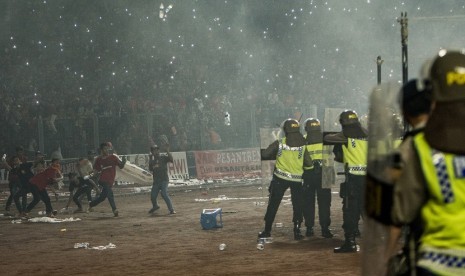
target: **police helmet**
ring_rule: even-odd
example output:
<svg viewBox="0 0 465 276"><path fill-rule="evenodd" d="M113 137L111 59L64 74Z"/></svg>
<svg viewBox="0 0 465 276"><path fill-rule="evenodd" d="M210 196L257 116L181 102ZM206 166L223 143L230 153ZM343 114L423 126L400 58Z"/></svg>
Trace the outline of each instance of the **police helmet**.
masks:
<svg viewBox="0 0 465 276"><path fill-rule="evenodd" d="M429 80L413 79L402 86L399 95L399 102L402 107L403 112L411 116L417 116L421 114L426 114L430 112L431 102L431 85Z"/></svg>
<svg viewBox="0 0 465 276"><path fill-rule="evenodd" d="M312 130L320 131L321 129L321 124L319 120L315 118L309 118L305 120L304 124L304 128L306 132L308 132Z"/></svg>
<svg viewBox="0 0 465 276"><path fill-rule="evenodd" d="M340 115L339 120L340 124L344 126L356 123L359 123L359 119L357 114L355 111L351 110L344 110Z"/></svg>
<svg viewBox="0 0 465 276"><path fill-rule="evenodd" d="M439 102L448 102L460 100L461 101L465 100L465 57L464 52L441 49L434 60L430 72L430 80L432 84L433 92L432 90L433 99Z"/></svg>
<svg viewBox="0 0 465 276"><path fill-rule="evenodd" d="M282 127L283 131L287 134L289 133L300 132L300 125L298 121L294 119L288 118L290 119L287 119L283 122Z"/></svg>

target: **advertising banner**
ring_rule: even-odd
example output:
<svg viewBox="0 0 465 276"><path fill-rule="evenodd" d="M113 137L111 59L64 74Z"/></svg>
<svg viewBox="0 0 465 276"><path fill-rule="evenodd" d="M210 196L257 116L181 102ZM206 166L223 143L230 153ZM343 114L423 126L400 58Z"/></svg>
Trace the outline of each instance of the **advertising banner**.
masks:
<svg viewBox="0 0 465 276"><path fill-rule="evenodd" d="M253 148L249 149L239 149L216 151L194 151L196 165L197 179L210 179L233 178L256 177L261 177L261 170L260 153L258 148Z"/></svg>
<svg viewBox="0 0 465 276"><path fill-rule="evenodd" d="M132 155L126 155L127 161L125 168L121 169L117 168L115 180L119 182L131 182L142 184L152 184L152 173L148 171L149 165L149 154L134 154ZM173 159L173 163L168 163L168 174L170 179L186 180L190 178L187 161L186 154L185 152L172 152ZM62 172L65 176L70 172L76 172L76 164L78 159L65 159L61 161Z"/></svg>

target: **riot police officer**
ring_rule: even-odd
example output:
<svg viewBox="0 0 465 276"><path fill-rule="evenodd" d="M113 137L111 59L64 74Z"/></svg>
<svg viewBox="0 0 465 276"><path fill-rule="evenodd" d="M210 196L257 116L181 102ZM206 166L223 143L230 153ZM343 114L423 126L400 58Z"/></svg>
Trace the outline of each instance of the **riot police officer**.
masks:
<svg viewBox="0 0 465 276"><path fill-rule="evenodd" d="M358 252L358 247L355 240L358 228L358 222L361 215L363 206L363 192L366 174L367 136L367 131L361 125L357 113L352 110L344 110L339 117L339 121L342 127L342 131L338 133L324 136L324 143L334 145L333 152L335 155L335 161L343 163L345 168L346 176L345 182L341 184L341 189L340 193L343 200L343 223L342 227L344 231L345 241L341 246L334 249L334 253Z"/></svg>
<svg viewBox="0 0 465 276"><path fill-rule="evenodd" d="M432 63L429 80L432 86L432 110L423 132L416 134L413 138L406 156L408 161L403 164L402 173L394 188L393 208L391 212L392 220L395 225L401 225L410 224L416 220L420 220L422 227L419 246L416 260L416 275L464 275L463 263L465 252L465 183L465 144L463 140L465 133L465 56L463 52L455 51L441 50Z"/></svg>
<svg viewBox="0 0 465 276"><path fill-rule="evenodd" d="M304 136L306 143L306 147L312 159L312 166L304 168L303 179L303 215L305 219L306 232L306 236L310 237L314 235L313 229L315 217L315 198L317 199L319 220L323 237L328 238L334 237L329 228L331 221L330 217L331 195L331 189L326 185L323 187L322 179L323 175L322 171L328 158L329 153L325 151L323 144L323 135L321 131L321 125L319 120L314 118L310 118L304 121L304 129L306 133Z"/></svg>
<svg viewBox="0 0 465 276"><path fill-rule="evenodd" d="M287 189L290 187L293 207L294 239L299 240L303 238L300 231L300 227L302 220L301 210L302 198L302 176L304 166L311 166L311 159L305 148L305 140L300 131L300 125L298 121L294 119L288 119L283 122L282 128L286 137L276 140L265 149L261 151L261 156L262 160L271 160L276 159L273 175L269 188L269 199L266 213L264 218L265 222L265 227L263 231L259 233L258 238L266 238L271 236L271 231L273 223L281 201Z"/></svg>

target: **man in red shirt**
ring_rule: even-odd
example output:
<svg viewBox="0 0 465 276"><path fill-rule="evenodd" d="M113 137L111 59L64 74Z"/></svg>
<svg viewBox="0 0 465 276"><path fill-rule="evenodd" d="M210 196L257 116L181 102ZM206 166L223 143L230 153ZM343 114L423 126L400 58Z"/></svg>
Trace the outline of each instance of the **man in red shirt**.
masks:
<svg viewBox="0 0 465 276"><path fill-rule="evenodd" d="M54 217L53 208L51 204L51 201L46 188L48 185L58 181L62 178L61 169L59 164L60 160L58 159L52 159L50 166L43 171L33 176L29 181L30 185L30 189L33 195L33 199L31 203L27 207L24 211L27 215L35 206L41 200L43 201L46 207L46 213L48 217Z"/></svg>
<svg viewBox="0 0 465 276"><path fill-rule="evenodd" d="M121 161L118 156L110 153L111 147L111 143L107 142L101 144L100 147L101 155L97 157L95 161L94 168L94 173L100 173L99 181L99 185L103 186L100 195L96 199L92 200L89 204L88 212L92 211L92 208L102 202L103 202L107 197L115 217L119 216L118 215L118 211L115 204L113 192L112 187L115 181L116 171L116 165L121 169L123 169L126 162L125 156Z"/></svg>

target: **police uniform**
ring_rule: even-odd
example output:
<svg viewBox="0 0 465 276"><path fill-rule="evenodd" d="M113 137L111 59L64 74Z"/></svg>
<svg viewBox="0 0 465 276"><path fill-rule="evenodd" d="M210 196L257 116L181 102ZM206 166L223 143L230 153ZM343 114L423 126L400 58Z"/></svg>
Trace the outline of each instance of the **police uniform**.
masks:
<svg viewBox="0 0 465 276"><path fill-rule="evenodd" d="M433 99L436 103L435 108L432 112L423 132L415 135L411 142L411 148L406 154L409 161L404 164L403 171L394 188L393 208L391 213L393 223L400 225L410 224L416 220L420 220L422 227L419 240L418 255L416 259L417 275L464 275L465 267L465 150L463 139L465 135L465 72L465 55L458 52L442 50L432 64L430 72L430 79L432 86Z"/></svg>
<svg viewBox="0 0 465 276"><path fill-rule="evenodd" d="M270 237L272 226L281 201L287 189L290 188L293 207L294 237L297 240L304 238L300 233L300 225L302 221L301 211L302 199L302 177L304 165L307 166L311 165L311 159L305 148L305 141L303 137L300 133L300 127L298 121L293 119L288 119L283 123L283 127L286 137L278 140L269 145L267 149L261 151L262 160L269 160L276 159L275 167L272 179L269 188L269 200L265 216L265 227L263 231L259 233L258 237L263 238Z"/></svg>
<svg viewBox="0 0 465 276"><path fill-rule="evenodd" d="M428 81L424 79L412 79L401 87L399 95L400 102L405 121L409 124L410 128L404 135L402 142L396 150L396 154L400 157L399 163L394 165L391 171L394 183L398 180L404 167L412 160L412 156L408 155L413 151L413 144L412 140L414 136L423 131L429 116L431 109L431 88ZM398 253L398 241L403 232L404 238L404 244L402 250L405 252L410 252L415 249L419 238L419 234L417 230L422 229L420 224L417 219L415 222L408 225L404 225L404 229L401 233L401 228L396 226L391 228L388 243L388 249L387 254L392 256Z"/></svg>
<svg viewBox="0 0 465 276"><path fill-rule="evenodd" d="M324 137L325 144L334 144L335 161L344 163L346 170L346 179L341 188L340 194L343 199L343 225L345 240L342 246L334 249L335 253L355 252L359 250L355 240L358 230L358 222L362 213L363 203L363 192L366 174L367 136L367 132L360 124L357 114L351 110L346 110L340 114L340 121L343 131L336 134L329 134Z"/></svg>
<svg viewBox="0 0 465 276"><path fill-rule="evenodd" d="M319 221L321 228L323 237L328 238L334 237L329 228L331 221L330 217L331 195L331 189L322 187L322 170L325 163L324 161L328 159L329 153L324 151L323 142L323 136L321 132L321 125L319 119L310 118L305 121L304 125L306 133L304 137L306 141L306 148L312 159L312 166L304 167L303 180L303 217L305 218L306 236L309 237L314 235L313 229L315 217L315 198L317 198Z"/></svg>

